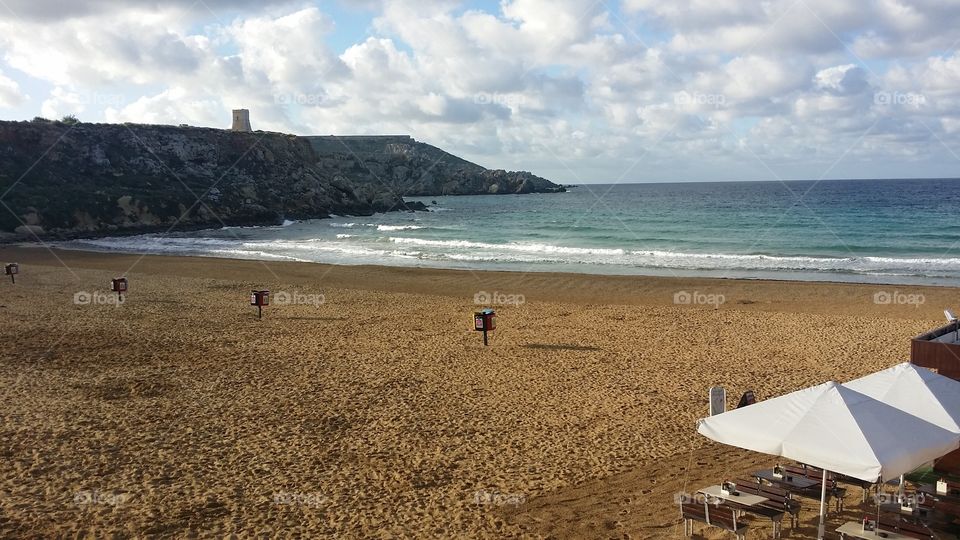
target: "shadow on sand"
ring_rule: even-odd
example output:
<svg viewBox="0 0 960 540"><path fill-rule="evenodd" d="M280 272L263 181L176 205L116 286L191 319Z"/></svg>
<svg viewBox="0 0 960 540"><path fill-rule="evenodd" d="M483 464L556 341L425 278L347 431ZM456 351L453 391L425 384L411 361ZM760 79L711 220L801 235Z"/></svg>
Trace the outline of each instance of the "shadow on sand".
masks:
<svg viewBox="0 0 960 540"><path fill-rule="evenodd" d="M544 344L537 343L533 344L526 344L522 347L533 349L548 350L561 350L584 351L597 351L601 350L599 347L570 344Z"/></svg>

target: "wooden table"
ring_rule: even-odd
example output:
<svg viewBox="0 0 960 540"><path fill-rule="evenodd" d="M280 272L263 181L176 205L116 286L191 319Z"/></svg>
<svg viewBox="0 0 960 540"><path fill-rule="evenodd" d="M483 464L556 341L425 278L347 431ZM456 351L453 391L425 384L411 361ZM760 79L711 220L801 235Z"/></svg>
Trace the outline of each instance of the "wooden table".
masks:
<svg viewBox="0 0 960 540"><path fill-rule="evenodd" d="M921 484L917 486L917 491L936 500L942 500L960 503L960 491L954 490L950 490L946 493L938 493L936 490L936 486L931 484Z"/></svg>
<svg viewBox="0 0 960 540"><path fill-rule="evenodd" d="M765 470L756 471L750 475L756 478L760 478L785 489L803 491L818 485L822 482L816 481L802 476L798 476L787 473L781 479L774 476L772 470L764 469Z"/></svg>
<svg viewBox="0 0 960 540"><path fill-rule="evenodd" d="M913 540L913 538L899 533L884 530L878 531L863 531L863 525L859 522L847 522L835 531L843 538L849 537L866 540ZM877 533L882 533L887 536L881 536Z"/></svg>
<svg viewBox="0 0 960 540"><path fill-rule="evenodd" d="M879 506L880 510L884 512L900 514L901 515L922 518L927 518L931 517L933 513L933 509L925 507L914 507L906 510L898 503L885 503L880 505Z"/></svg>
<svg viewBox="0 0 960 540"><path fill-rule="evenodd" d="M742 493L738 495L723 494L720 485L714 485L699 490L698 493L717 498L728 502L747 507L759 505L769 501L769 499L761 496Z"/></svg>

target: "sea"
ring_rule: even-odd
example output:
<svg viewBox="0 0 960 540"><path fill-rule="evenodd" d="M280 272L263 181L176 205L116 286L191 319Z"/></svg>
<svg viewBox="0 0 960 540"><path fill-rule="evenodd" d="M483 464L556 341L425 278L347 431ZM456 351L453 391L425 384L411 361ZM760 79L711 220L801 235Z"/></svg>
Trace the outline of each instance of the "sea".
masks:
<svg viewBox="0 0 960 540"><path fill-rule="evenodd" d="M61 247L92 250L362 265L605 274L949 285L960 286L960 179L860 180L614 184L585 184L557 194L450 196L409 199L429 204L429 211L385 213L367 217L339 217L285 223L281 226L223 228L198 231L80 240L61 243Z"/></svg>

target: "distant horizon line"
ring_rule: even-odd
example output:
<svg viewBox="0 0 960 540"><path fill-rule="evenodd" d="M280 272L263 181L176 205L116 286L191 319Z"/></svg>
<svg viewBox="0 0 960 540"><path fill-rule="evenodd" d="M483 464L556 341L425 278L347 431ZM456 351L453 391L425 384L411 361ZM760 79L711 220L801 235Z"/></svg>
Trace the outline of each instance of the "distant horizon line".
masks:
<svg viewBox="0 0 960 540"><path fill-rule="evenodd" d="M778 183L801 182L853 182L857 181L872 182L895 181L934 181L938 180L955 181L960 181L960 177L886 177L882 178L835 178L813 179L773 179L751 180L680 180L658 181L628 181L606 182L583 182L575 183L553 182L566 187L576 187L586 185L630 185L653 184L707 184L730 183Z"/></svg>

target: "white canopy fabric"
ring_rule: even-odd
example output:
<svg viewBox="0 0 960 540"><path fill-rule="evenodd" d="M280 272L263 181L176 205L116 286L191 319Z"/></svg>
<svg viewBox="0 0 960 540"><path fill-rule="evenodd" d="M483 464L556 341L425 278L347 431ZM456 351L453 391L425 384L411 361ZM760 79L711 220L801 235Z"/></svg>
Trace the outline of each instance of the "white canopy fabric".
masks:
<svg viewBox="0 0 960 540"><path fill-rule="evenodd" d="M893 367L843 384L843 386L880 401L955 433L960 433L960 382L907 362Z"/></svg>
<svg viewBox="0 0 960 540"><path fill-rule="evenodd" d="M827 470L873 482L894 479L959 447L960 436L901 410L833 382L829 382L700 420L697 432L718 442L767 454L781 456Z"/></svg>

